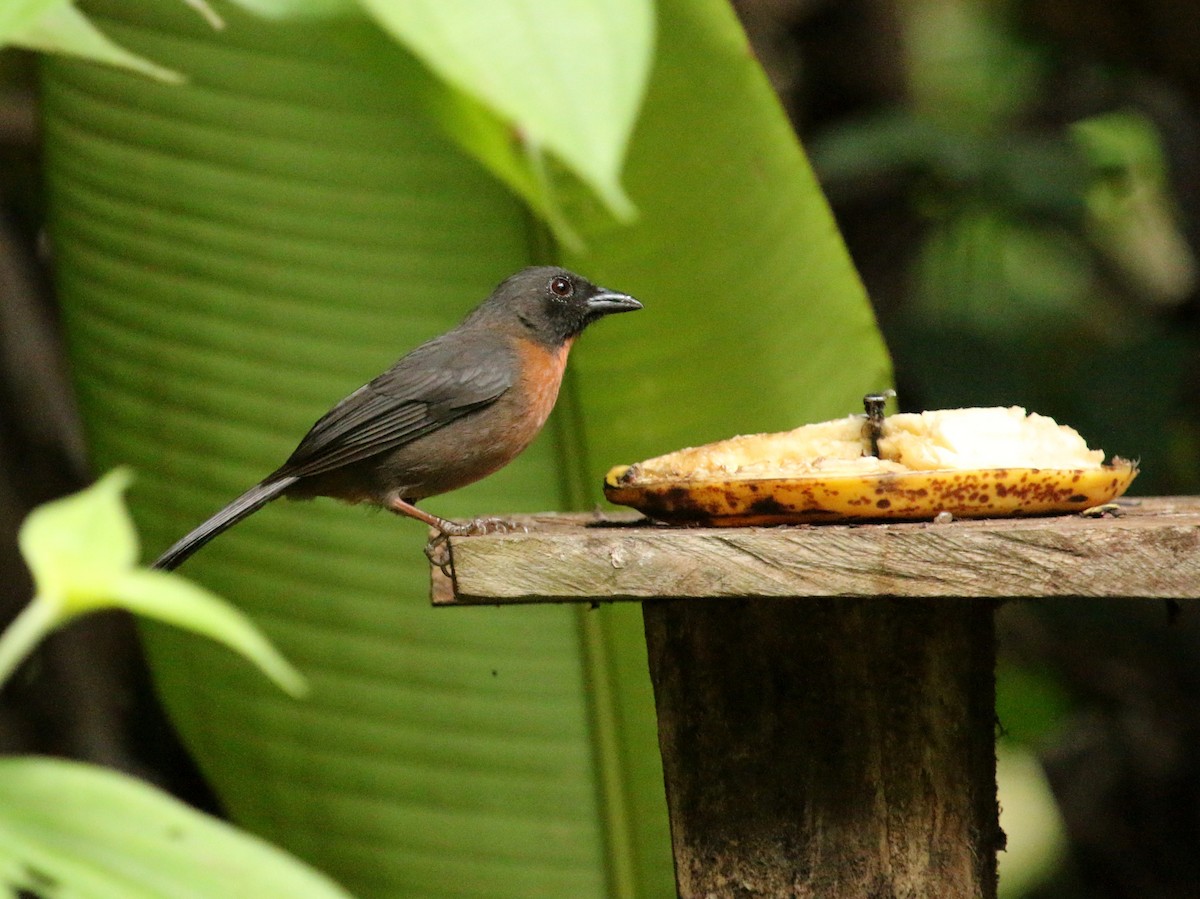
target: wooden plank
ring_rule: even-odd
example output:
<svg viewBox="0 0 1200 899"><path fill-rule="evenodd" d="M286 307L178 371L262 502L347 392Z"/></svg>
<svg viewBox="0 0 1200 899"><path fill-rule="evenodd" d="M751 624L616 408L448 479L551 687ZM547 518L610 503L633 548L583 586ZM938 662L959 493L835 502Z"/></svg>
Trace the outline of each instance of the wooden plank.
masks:
<svg viewBox="0 0 1200 899"><path fill-rule="evenodd" d="M635 514L524 517L530 532L451 539L453 579L434 570L434 604L486 604L558 601L579 602L665 598L760 596L767 597L953 597L979 599L1069 596L1164 598L1200 598L1200 496L1132 500L1117 518L1092 518L1076 515L1042 518L858 525L816 525L769 528L673 528L649 524Z"/></svg>

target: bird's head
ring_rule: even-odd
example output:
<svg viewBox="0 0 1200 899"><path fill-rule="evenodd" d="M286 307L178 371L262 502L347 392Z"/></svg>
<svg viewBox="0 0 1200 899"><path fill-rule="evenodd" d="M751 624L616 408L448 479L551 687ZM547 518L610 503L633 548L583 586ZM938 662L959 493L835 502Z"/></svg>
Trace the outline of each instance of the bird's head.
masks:
<svg viewBox="0 0 1200 899"><path fill-rule="evenodd" d="M529 267L510 277L498 286L491 296L471 317L481 316L486 321L510 323L547 346L556 347L575 338L592 322L609 314L632 311L643 308L639 301L628 295L595 285L582 276L557 266Z"/></svg>

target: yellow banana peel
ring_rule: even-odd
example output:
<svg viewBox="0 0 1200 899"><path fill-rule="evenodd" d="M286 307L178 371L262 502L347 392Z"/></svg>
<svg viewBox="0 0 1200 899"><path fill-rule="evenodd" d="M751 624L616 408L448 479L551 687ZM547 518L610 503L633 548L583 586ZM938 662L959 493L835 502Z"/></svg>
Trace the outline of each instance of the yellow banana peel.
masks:
<svg viewBox="0 0 1200 899"><path fill-rule="evenodd" d="M959 409L895 415L875 422L874 439L867 418L861 415L805 426L787 432L741 436L611 469L604 480L605 496L612 502L635 508L652 518L668 522L721 526L750 526L794 523L932 519L945 512L962 519L1076 512L1112 501L1126 490L1138 472L1136 463L1118 458L1105 465L1103 451L1089 449L1077 432L1046 417L1012 407Z"/></svg>

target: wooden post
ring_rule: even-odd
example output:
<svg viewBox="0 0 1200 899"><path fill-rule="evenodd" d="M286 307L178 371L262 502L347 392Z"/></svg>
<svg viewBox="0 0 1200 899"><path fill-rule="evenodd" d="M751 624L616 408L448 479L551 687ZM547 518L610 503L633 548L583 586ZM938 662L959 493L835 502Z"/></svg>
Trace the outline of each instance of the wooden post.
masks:
<svg viewBox="0 0 1200 899"><path fill-rule="evenodd" d="M914 524L728 529L678 529L639 525L634 517L538 516L527 519L530 532L451 539L452 573L433 572L433 602L438 605L642 600L680 897L778 897L914 899L992 899L996 893L996 850L1001 847L995 791L992 613L997 599L1070 596L1182 599L1200 596L1200 497L1139 500L1120 518L1065 517Z"/></svg>
<svg viewBox="0 0 1200 899"><path fill-rule="evenodd" d="M725 599L709 602L681 600L645 602L644 613L680 896L689 899L708 897L942 897L993 899L996 894L996 849L1001 845L995 783L992 609L989 604L934 600L796 598L779 600Z"/></svg>

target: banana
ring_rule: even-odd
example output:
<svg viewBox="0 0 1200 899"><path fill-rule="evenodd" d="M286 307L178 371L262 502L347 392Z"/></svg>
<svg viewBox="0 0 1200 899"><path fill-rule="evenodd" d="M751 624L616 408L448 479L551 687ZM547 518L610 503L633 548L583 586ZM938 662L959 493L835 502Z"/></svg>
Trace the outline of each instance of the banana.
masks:
<svg viewBox="0 0 1200 899"><path fill-rule="evenodd" d="M884 418L856 415L777 433L745 435L610 469L603 487L609 501L635 508L652 518L668 522L720 526L751 526L793 523L932 519L945 512L963 519L1076 512L1105 503L1125 492L1137 473L1137 463L1117 457L1105 465L1103 451L1090 449L1077 432L1047 417L1011 407L955 409L899 414Z"/></svg>

